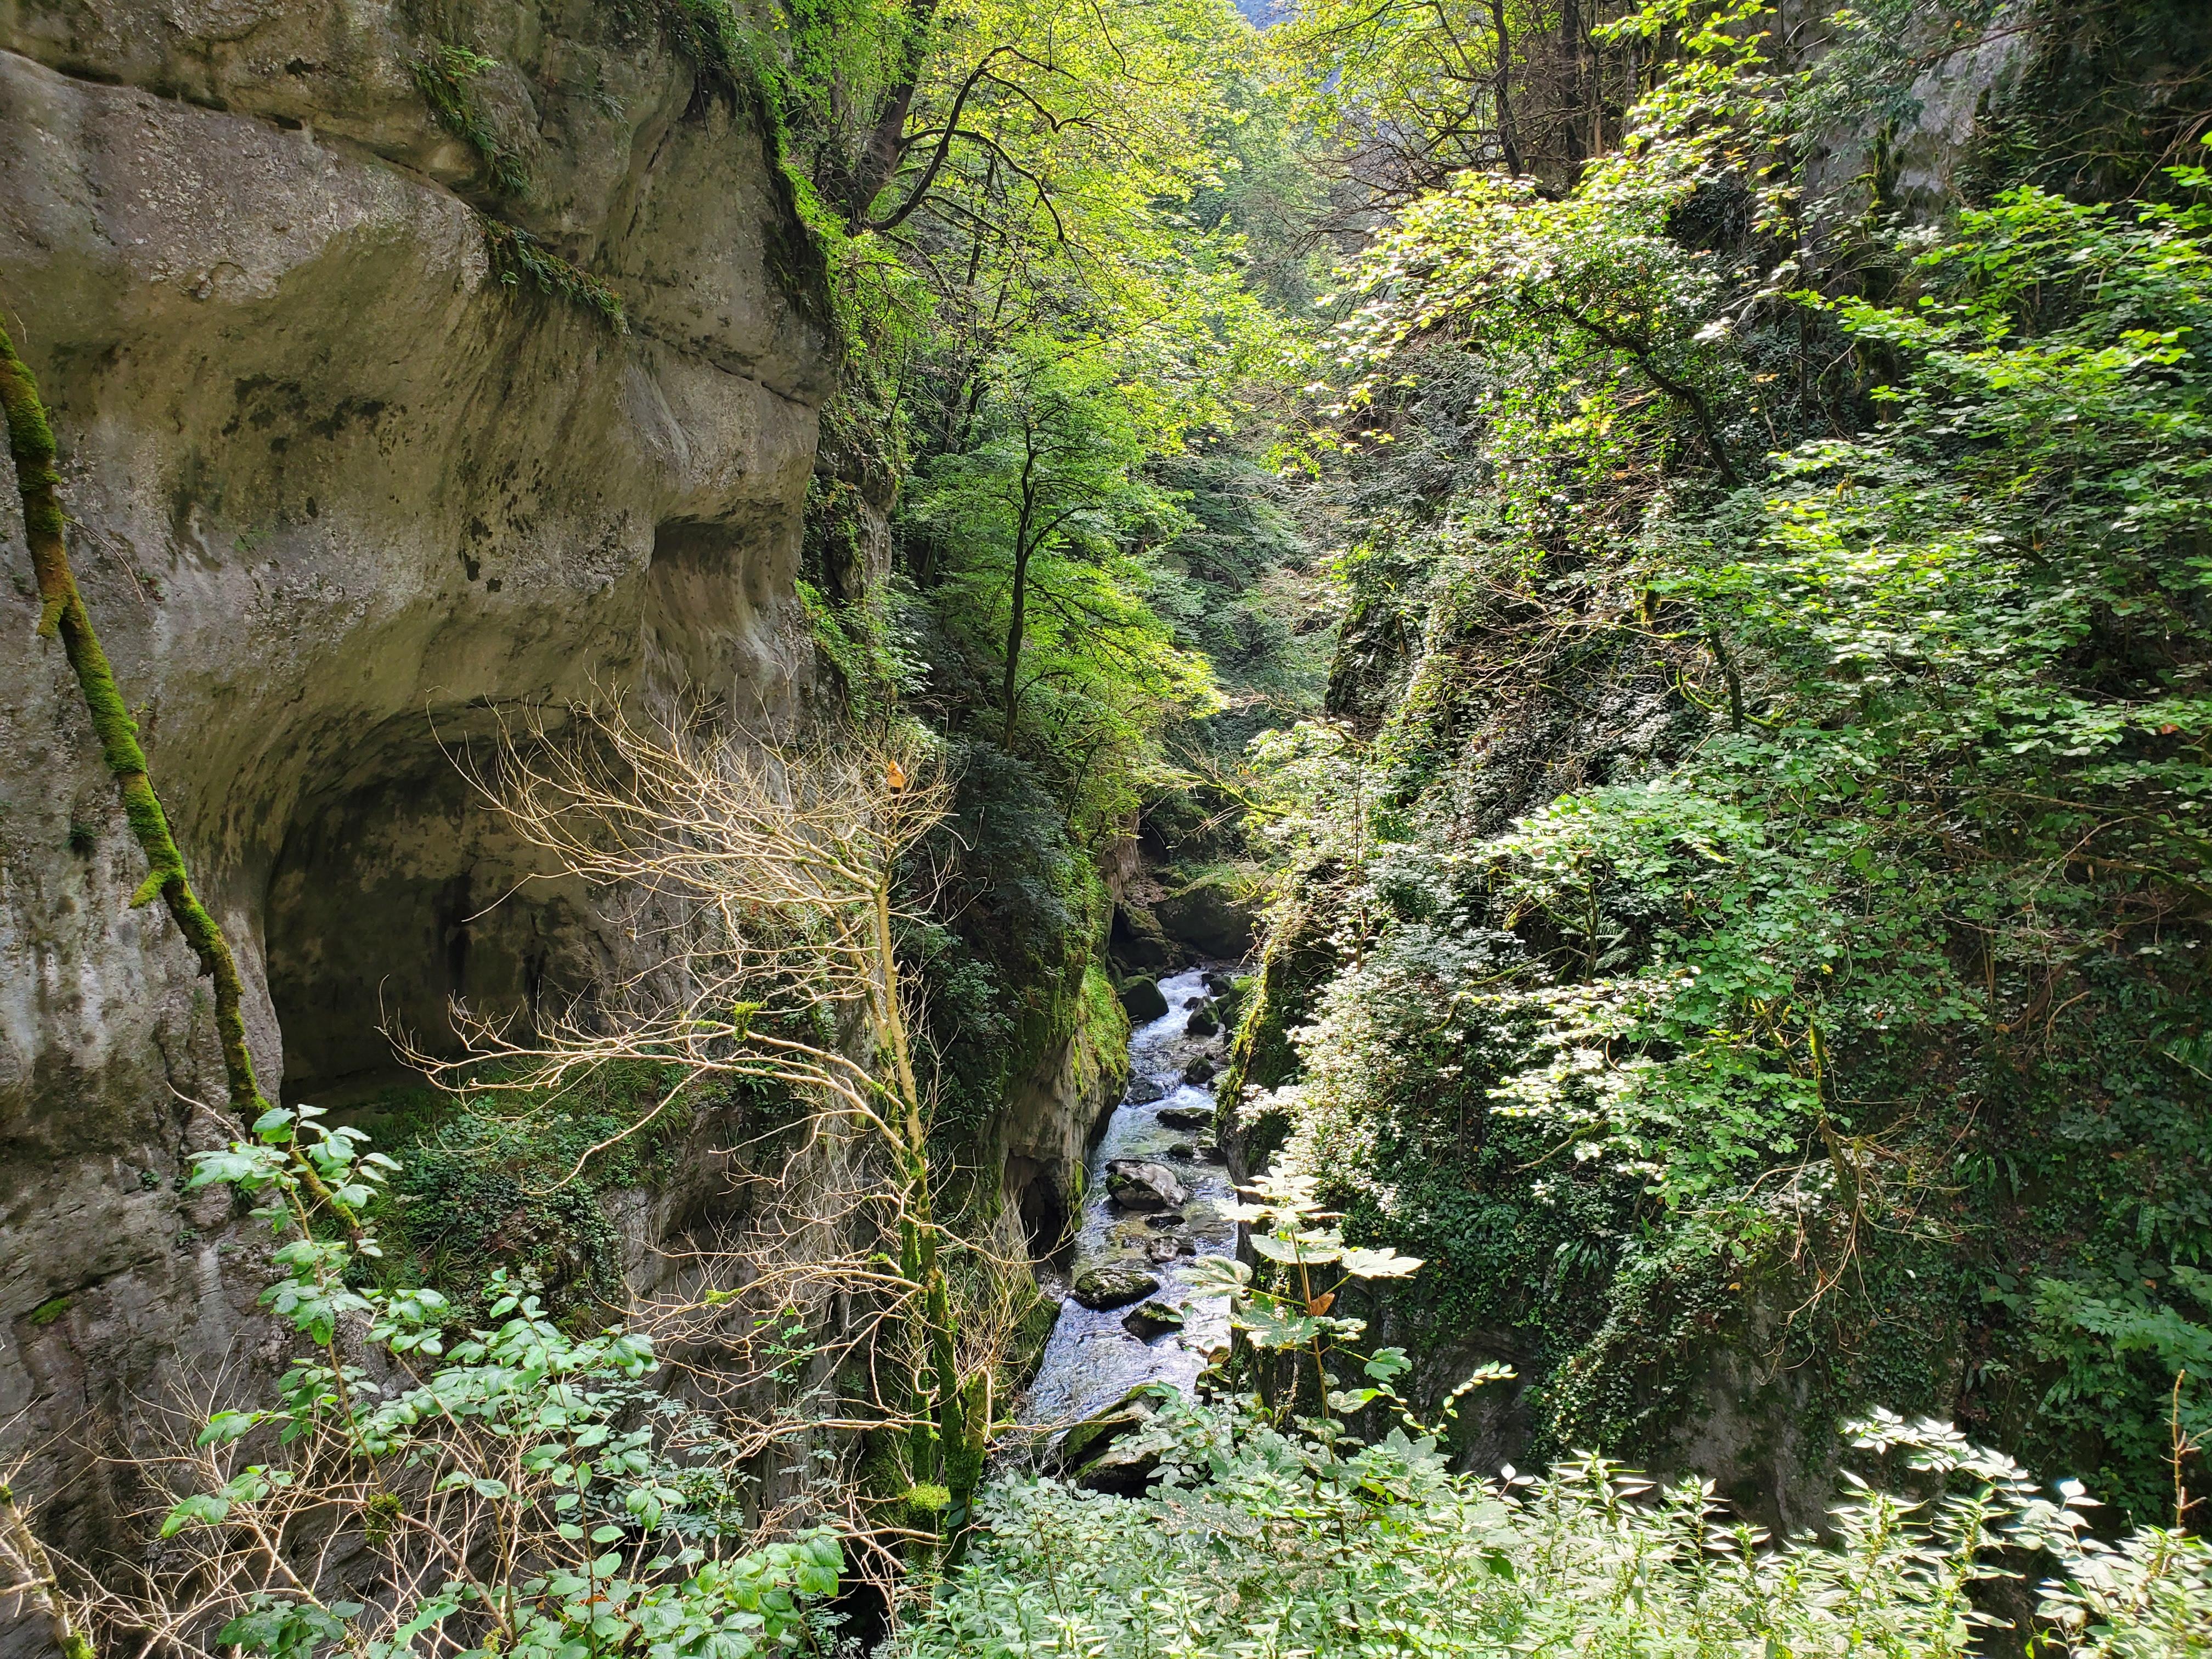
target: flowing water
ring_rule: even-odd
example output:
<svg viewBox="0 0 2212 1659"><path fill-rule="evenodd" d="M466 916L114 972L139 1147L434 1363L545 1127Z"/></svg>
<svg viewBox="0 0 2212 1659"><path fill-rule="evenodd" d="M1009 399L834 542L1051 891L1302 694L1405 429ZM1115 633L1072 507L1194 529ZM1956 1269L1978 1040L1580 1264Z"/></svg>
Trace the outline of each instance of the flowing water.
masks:
<svg viewBox="0 0 2212 1659"><path fill-rule="evenodd" d="M1219 1062L1224 1039L1187 1036L1190 1001L1206 997L1205 978L1227 970L1211 963L1160 981L1170 1012L1132 1032L1129 1094L1114 1111L1091 1158L1073 1271L1113 1261L1140 1266L1160 1279L1158 1290L1119 1306L1093 1310L1070 1297L1064 1302L1037 1373L1022 1406L1021 1420L1039 1429L1065 1425L1109 1405L1140 1382L1160 1380L1189 1390L1209 1351L1226 1345L1229 1332L1225 1299L1194 1300L1183 1287L1183 1273L1194 1258L1234 1253L1237 1229L1228 1212L1237 1198L1209 1127L1162 1123L1162 1115L1212 1111L1212 1085L1184 1082L1185 1066L1202 1053ZM1124 1208L1108 1194L1107 1165L1120 1159L1142 1159L1167 1166L1190 1196L1167 1223ZM1123 1322L1147 1301L1186 1305L1184 1325L1147 1339L1131 1333Z"/></svg>

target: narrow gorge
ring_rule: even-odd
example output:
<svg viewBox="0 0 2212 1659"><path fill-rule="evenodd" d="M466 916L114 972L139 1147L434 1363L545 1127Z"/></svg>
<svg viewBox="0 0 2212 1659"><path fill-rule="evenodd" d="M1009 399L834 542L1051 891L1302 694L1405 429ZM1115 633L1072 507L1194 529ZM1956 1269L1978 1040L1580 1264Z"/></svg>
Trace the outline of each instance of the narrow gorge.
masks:
<svg viewBox="0 0 2212 1659"><path fill-rule="evenodd" d="M1487 0L1381 7L1340 0L6 0L0 3L0 1659L865 1659L1534 1653L2212 1654L2204 1454L2212 1430L2212 21L2185 0Z"/></svg>

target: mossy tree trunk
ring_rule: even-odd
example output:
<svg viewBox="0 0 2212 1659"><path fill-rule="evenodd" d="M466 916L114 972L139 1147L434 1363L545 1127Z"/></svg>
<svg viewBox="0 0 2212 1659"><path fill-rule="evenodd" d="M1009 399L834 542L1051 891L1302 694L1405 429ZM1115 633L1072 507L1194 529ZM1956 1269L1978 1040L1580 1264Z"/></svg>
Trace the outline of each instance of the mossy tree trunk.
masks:
<svg viewBox="0 0 2212 1659"><path fill-rule="evenodd" d="M9 1589L38 1604L46 1613L52 1641L64 1659L96 1659L96 1650L91 1640L73 1621L47 1552L30 1529L9 1486L0 1482L0 1567L12 1566L21 1580Z"/></svg>
<svg viewBox="0 0 2212 1659"><path fill-rule="evenodd" d="M41 605L38 634L60 639L93 722L106 766L116 781L128 822L149 861L149 873L131 900L135 907L161 896L213 986L216 1015L232 1108L249 1124L265 1109L253 1072L242 1014L243 985L226 938L196 893L150 778L132 720L74 580L66 550L55 443L34 379L0 328L0 390Z"/></svg>
<svg viewBox="0 0 2212 1659"><path fill-rule="evenodd" d="M161 896L213 988L216 1019L231 1107L244 1124L252 1126L270 1106L258 1086L245 1031L242 981L227 939L195 891L151 779L133 720L75 582L67 556L55 441L34 378L0 327L0 408L4 410L41 605L38 634L61 641L92 720L105 763L117 783L127 821L149 861L149 873L131 899L137 907ZM295 1148L294 1161L306 1186L352 1230L358 1224L352 1212Z"/></svg>
<svg viewBox="0 0 2212 1659"><path fill-rule="evenodd" d="M901 1231L902 1273L920 1288L915 1379L910 1394L909 1463L911 1480L916 1486L942 1485L947 1492L943 1540L957 1550L980 1474L980 1462L963 1455L968 1444L988 1432L988 1423L974 1423L959 1378L954 1322L934 1217L927 1121L902 1010L892 923L894 868L887 860L880 872L873 897L874 1009L877 1042L891 1058L893 1084L899 1095L906 1145L902 1148L908 1186L907 1214Z"/></svg>

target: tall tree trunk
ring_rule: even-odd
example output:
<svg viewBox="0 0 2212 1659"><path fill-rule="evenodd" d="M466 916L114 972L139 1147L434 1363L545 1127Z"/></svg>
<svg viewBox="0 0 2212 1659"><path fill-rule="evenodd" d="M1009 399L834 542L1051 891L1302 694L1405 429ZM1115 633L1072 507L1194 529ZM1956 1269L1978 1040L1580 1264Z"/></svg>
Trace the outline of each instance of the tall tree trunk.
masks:
<svg viewBox="0 0 2212 1659"><path fill-rule="evenodd" d="M1585 41L1579 0L1561 0L1560 44L1565 74L1565 118L1562 124L1565 154L1570 167L1578 167L1590 151L1586 150L1580 126L1587 96L1585 83Z"/></svg>
<svg viewBox="0 0 2212 1659"><path fill-rule="evenodd" d="M1030 554L1025 540L1018 546L1012 577L1012 592L1000 696L1002 717L1001 746L1011 750L1013 744L1018 701L1018 672L1025 629L1026 573Z"/></svg>
<svg viewBox="0 0 2212 1659"><path fill-rule="evenodd" d="M96 1650L88 1637L75 1626L49 1555L28 1526L9 1486L0 1482L0 1568L12 1565L20 1581L9 1589L37 1602L46 1611L52 1642L64 1659L96 1659Z"/></svg>
<svg viewBox="0 0 2212 1659"><path fill-rule="evenodd" d="M60 637L109 769L116 781L127 822L149 860L149 874L131 898L134 908L161 896L213 988L214 1012L231 1107L249 1127L269 1108L258 1085L245 1035L242 981L227 939L197 895L150 778L136 727L76 586L66 553L55 442L33 376L0 328L0 393L41 604L39 636ZM290 1157L303 1184L354 1232L359 1220L294 1145Z"/></svg>
<svg viewBox="0 0 2212 1659"><path fill-rule="evenodd" d="M1027 570L1032 553L1031 534L1036 515L1034 475L1036 455L1033 439L1026 454L1022 478L1021 501L1017 526L1009 622L1001 688L1002 748L1012 750L1018 690L1018 668L1025 628Z"/></svg>
<svg viewBox="0 0 2212 1659"><path fill-rule="evenodd" d="M905 149L904 129L927 59L930 32L939 0L915 0L907 25L911 32L904 46L899 80L889 89L877 119L842 187L842 204L848 228L858 228L872 203L896 172Z"/></svg>
<svg viewBox="0 0 2212 1659"><path fill-rule="evenodd" d="M894 1080L903 1113L908 1188L908 1214L901 1227L902 1272L921 1288L920 1336L927 1355L928 1385L924 1384L919 1366L909 1395L909 1458L911 1480L917 1484L945 1478L952 1495L946 1518L947 1536L965 1523L981 1463L971 1468L964 1457L970 1430L963 1408L951 1310L933 1216L927 1123L902 1012L892 920L892 890L896 872L888 862L877 874L872 918L877 1039L891 1054Z"/></svg>
<svg viewBox="0 0 2212 1659"><path fill-rule="evenodd" d="M1522 170L1514 125L1510 104L1511 43L1504 0L1489 0L1496 46L1497 59L1493 93L1501 155L1509 176L1519 176Z"/></svg>

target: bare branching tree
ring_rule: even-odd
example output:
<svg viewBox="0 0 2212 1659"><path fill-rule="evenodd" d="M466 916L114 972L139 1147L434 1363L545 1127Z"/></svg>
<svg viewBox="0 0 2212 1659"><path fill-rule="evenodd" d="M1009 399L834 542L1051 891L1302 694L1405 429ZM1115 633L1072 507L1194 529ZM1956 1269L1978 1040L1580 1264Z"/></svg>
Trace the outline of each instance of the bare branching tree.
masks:
<svg viewBox="0 0 2212 1659"><path fill-rule="evenodd" d="M611 1061L652 1060L668 1079L656 1103L621 1132L629 1135L702 1085L751 1084L793 1103L799 1125L770 1130L784 1156L744 1224L686 1261L683 1294L650 1310L657 1337L729 1414L732 1443L753 1453L777 1442L863 1431L902 1443L908 1517L942 1510L942 1536L958 1550L990 1418L989 1381L1010 1323L1008 1282L1025 1277L1025 1254L987 1230L957 1243L964 1264L951 1272L956 1237L938 1213L943 1173L932 1170L928 1103L915 1054L917 990L902 970L901 941L933 891L925 842L946 817L951 791L920 738L854 736L793 748L697 720L641 723L610 707L582 712L564 732L513 728L469 771L495 811L558 872L596 888L636 948L626 969L530 1027L455 1010L466 1051L460 1059L416 1058L434 1079L459 1090L534 1092L566 1086ZM808 1333L803 1357L775 1338L784 1319ZM794 1389L798 1372L838 1383Z"/></svg>

